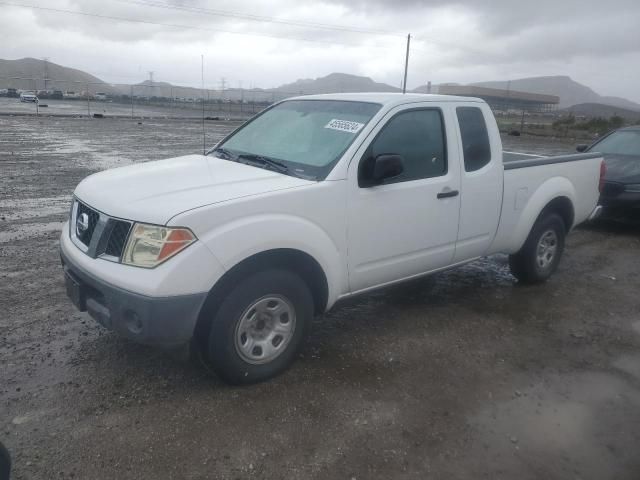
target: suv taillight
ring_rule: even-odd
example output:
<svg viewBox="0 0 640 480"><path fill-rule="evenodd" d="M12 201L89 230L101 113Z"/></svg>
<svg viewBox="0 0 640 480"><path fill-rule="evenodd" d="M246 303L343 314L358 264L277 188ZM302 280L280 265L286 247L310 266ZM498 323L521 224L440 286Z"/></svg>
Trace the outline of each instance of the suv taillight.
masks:
<svg viewBox="0 0 640 480"><path fill-rule="evenodd" d="M604 180L606 172L606 166L604 160L601 163L600 168L599 187L599 192L602 193L604 185Z"/></svg>

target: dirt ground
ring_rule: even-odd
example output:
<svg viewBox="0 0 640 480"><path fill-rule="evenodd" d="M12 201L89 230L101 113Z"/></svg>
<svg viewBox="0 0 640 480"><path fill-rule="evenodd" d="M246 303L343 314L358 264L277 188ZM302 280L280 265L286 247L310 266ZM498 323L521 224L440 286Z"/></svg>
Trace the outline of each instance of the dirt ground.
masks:
<svg viewBox="0 0 640 480"><path fill-rule="evenodd" d="M215 478L416 479L640 479L640 226L605 223L578 229L569 237L566 254L556 275L545 285L520 288L509 274L505 257L497 256L389 290L358 297L318 319L301 357L287 373L267 383L243 388L230 388L194 364L178 361L168 354L118 338L75 310L65 296L58 253L58 238L74 186L89 173L113 166L201 151L201 124L190 121L91 120L68 118L0 117L0 439L14 455L15 479L201 479ZM508 148L544 153L570 150L572 146L524 138L506 138ZM233 125L208 121L207 132L210 145Z"/></svg>

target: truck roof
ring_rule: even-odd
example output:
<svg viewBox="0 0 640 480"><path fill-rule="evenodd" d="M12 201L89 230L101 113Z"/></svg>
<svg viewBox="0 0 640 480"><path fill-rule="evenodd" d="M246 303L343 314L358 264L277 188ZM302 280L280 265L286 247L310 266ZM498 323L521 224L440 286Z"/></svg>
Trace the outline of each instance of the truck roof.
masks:
<svg viewBox="0 0 640 480"><path fill-rule="evenodd" d="M363 92L361 93L344 93L322 94L297 96L289 99L304 100L328 100L351 101L368 102L381 104L387 106L393 106L416 102L472 102L485 103L479 98L448 95L410 93L405 94L397 93Z"/></svg>

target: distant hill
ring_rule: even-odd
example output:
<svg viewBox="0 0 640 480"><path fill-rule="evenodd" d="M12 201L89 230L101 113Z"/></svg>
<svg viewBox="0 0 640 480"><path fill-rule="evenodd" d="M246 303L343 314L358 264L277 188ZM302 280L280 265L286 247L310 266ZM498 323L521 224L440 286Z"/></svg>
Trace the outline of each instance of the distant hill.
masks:
<svg viewBox="0 0 640 480"><path fill-rule="evenodd" d="M149 79L144 81L133 85L123 84L116 85L120 93L124 95L130 95L131 91L131 87L133 87L133 93L135 96L177 98L200 98L202 94L199 88L176 86L166 82L151 82Z"/></svg>
<svg viewBox="0 0 640 480"><path fill-rule="evenodd" d="M35 90L45 90L45 70L47 79L53 79L46 82L46 89L80 91L86 90L87 83L94 84L89 87L91 92L117 93L117 88L88 73L75 69L63 66L50 62L32 58L25 58L16 60L6 60L0 59L0 88L13 88ZM35 77L35 81L30 79Z"/></svg>
<svg viewBox="0 0 640 480"><path fill-rule="evenodd" d="M560 111L560 113L571 113L577 116L596 117L609 118L616 115L626 119L628 121L635 122L640 121L640 111L632 110L596 103L584 103L582 104L574 105Z"/></svg>
<svg viewBox="0 0 640 480"><path fill-rule="evenodd" d="M45 72L48 79L46 89L85 91L88 83L90 92L100 92L129 95L133 86L126 84L110 84L94 76L80 70L33 58L25 58L17 60L0 60L0 88L14 88L32 90L45 90ZM630 119L629 112L640 112L640 104L618 97L601 96L588 87L572 80L569 76L549 76L518 79L510 81L483 82L471 84L491 88L510 89L517 91L555 95L560 97L559 108L563 109L575 105L586 110L606 112L602 107L609 106L624 112L626 117ZM341 73L332 73L326 76L313 79L302 79L270 89L254 89L250 91L237 89L226 89L223 95L210 89L209 94L214 98L222 97L227 100L237 100L269 102L296 95L307 94L366 92L401 92L400 88L377 82L368 77ZM133 85L134 96L150 96L189 98L198 99L202 94L198 88L178 86L165 82L150 82L149 80ZM427 86L423 85L412 91L423 93L427 92ZM433 85L432 92L437 92L438 85ZM588 107L583 105L600 105L597 107ZM602 112L601 116L612 116L607 114Z"/></svg>
<svg viewBox="0 0 640 480"><path fill-rule="evenodd" d="M402 89L383 83L378 83L367 77L341 73L332 73L326 76L313 79L300 79L295 82L283 85L268 91L287 93L292 95L305 94L340 93L369 92L400 92Z"/></svg>
<svg viewBox="0 0 640 480"><path fill-rule="evenodd" d="M566 108L574 105L590 103L607 105L632 110L640 111L640 104L619 97L605 96L601 96L588 87L577 82L566 76L547 76L545 77L536 77L519 79L508 81L497 81L473 83L473 85L491 88L507 89L508 88L519 91L544 94L555 95L560 96L560 101L559 108Z"/></svg>

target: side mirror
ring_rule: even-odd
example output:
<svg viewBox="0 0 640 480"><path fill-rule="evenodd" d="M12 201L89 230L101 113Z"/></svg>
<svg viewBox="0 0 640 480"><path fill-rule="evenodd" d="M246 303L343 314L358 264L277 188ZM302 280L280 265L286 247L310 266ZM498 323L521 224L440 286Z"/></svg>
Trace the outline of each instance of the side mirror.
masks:
<svg viewBox="0 0 640 480"><path fill-rule="evenodd" d="M588 146L587 144L580 144L576 146L576 151L579 152L584 152L587 150Z"/></svg>
<svg viewBox="0 0 640 480"><path fill-rule="evenodd" d="M404 161L401 155L393 154L380 154L374 158L374 162L372 174L372 180L376 183L381 183L384 179L396 177L404 171Z"/></svg>

